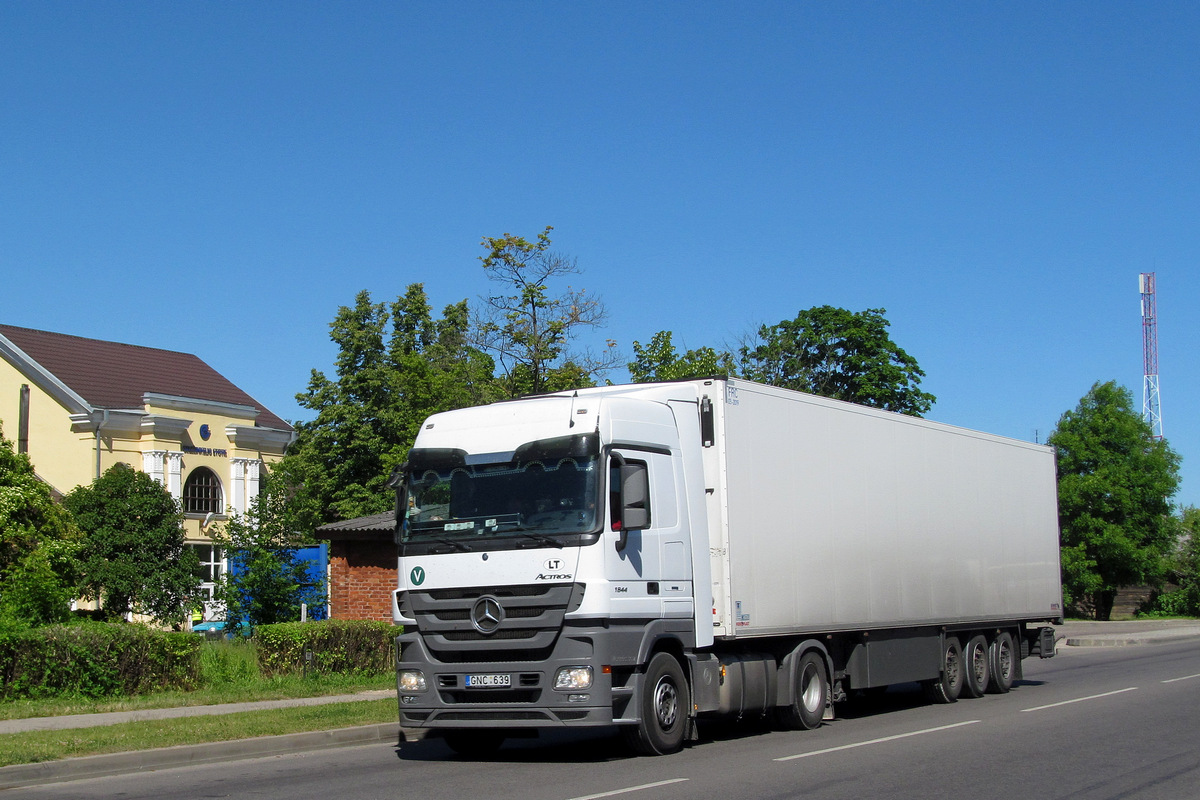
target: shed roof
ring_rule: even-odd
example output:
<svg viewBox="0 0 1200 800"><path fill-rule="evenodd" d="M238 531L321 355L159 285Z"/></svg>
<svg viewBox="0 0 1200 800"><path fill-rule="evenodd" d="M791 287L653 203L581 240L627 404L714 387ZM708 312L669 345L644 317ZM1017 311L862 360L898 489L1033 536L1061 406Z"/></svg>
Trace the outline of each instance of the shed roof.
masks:
<svg viewBox="0 0 1200 800"><path fill-rule="evenodd" d="M393 510L379 514L334 522L320 526L316 530L316 537L320 539L332 540L351 539L377 539L391 536L395 527L395 512Z"/></svg>

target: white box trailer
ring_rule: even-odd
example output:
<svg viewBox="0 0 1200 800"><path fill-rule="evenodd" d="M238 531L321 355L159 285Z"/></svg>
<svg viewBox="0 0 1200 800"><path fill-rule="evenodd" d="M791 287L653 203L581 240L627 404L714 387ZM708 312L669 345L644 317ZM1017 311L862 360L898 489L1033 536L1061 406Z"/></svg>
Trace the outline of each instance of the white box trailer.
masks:
<svg viewBox="0 0 1200 800"><path fill-rule="evenodd" d="M587 389L435 415L425 424L398 482L399 582L393 616L402 625L398 685L402 725L440 729L456 750L478 753L530 728L620 724L638 751L669 753L695 732L696 717L776 714L789 727L815 728L849 692L919 680L936 702L1010 689L1025 655L1053 656L1053 634L1041 624L1062 618L1054 454L1045 447L731 378Z"/></svg>

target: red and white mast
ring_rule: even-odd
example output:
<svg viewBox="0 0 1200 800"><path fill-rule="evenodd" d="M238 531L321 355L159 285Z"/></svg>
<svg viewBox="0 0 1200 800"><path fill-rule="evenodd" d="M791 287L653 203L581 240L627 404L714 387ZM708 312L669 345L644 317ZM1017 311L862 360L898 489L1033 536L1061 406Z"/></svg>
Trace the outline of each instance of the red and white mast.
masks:
<svg viewBox="0 0 1200 800"><path fill-rule="evenodd" d="M1157 440L1163 437L1159 387L1157 326L1156 319L1155 273L1140 273L1140 287L1142 315L1144 368L1143 403L1143 415L1151 427L1152 433Z"/></svg>

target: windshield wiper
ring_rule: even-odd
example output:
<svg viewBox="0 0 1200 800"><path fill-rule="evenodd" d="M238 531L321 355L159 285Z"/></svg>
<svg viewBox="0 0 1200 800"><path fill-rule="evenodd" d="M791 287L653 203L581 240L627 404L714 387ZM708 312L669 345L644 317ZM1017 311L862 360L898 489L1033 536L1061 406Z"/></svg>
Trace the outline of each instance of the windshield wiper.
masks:
<svg viewBox="0 0 1200 800"><path fill-rule="evenodd" d="M453 547L462 552L468 552L472 551L472 548L463 542L445 537L439 536L430 536L429 538Z"/></svg>
<svg viewBox="0 0 1200 800"><path fill-rule="evenodd" d="M551 537L526 531L514 531L519 535L545 545L548 545L561 549L565 546L561 542Z"/></svg>

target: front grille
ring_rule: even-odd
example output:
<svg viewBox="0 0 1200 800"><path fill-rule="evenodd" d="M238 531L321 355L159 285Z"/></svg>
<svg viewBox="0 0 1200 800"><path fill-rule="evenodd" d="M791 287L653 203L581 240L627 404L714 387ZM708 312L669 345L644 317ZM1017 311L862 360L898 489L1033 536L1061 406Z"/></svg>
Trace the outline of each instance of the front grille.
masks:
<svg viewBox="0 0 1200 800"><path fill-rule="evenodd" d="M401 600L403 608L417 623L416 627L430 656L443 663L463 663L507 660L522 661L540 660L552 651L567 612L580 606L585 589L583 584L560 583L495 587L474 587L405 592ZM493 633L485 634L475 629L471 619L472 606L482 596L495 597L503 607L503 618Z"/></svg>
<svg viewBox="0 0 1200 800"><path fill-rule="evenodd" d="M513 630L505 630L501 629L490 635L486 635L473 630L467 631L453 631L442 634L448 641L472 641L529 639L536 635L538 631L521 629Z"/></svg>
<svg viewBox="0 0 1200 800"><path fill-rule="evenodd" d="M496 703L513 704L526 704L535 703L539 698L542 691L535 689L502 689L500 690L478 690L440 691L443 702L450 704Z"/></svg>

